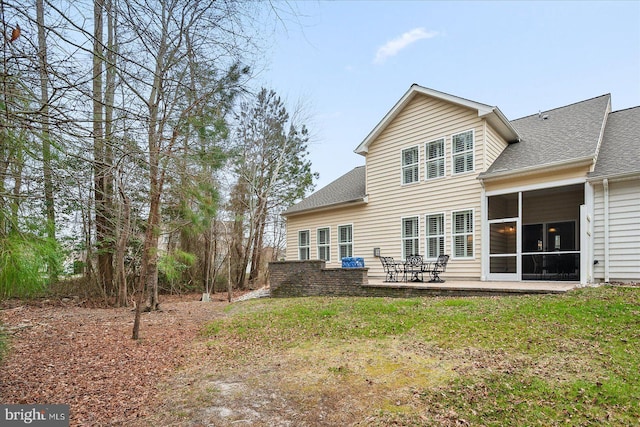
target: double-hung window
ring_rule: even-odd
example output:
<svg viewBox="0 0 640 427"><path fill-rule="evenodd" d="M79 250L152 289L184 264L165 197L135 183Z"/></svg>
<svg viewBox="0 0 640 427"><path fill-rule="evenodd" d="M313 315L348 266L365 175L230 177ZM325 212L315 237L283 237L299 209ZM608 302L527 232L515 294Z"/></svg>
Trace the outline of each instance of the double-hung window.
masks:
<svg viewBox="0 0 640 427"><path fill-rule="evenodd" d="M419 254L419 244L418 217L410 217L402 219L402 242L403 258L405 259L409 256Z"/></svg>
<svg viewBox="0 0 640 427"><path fill-rule="evenodd" d="M317 239L318 259L326 261L330 261L330 230L329 226L324 228L319 228L317 231Z"/></svg>
<svg viewBox="0 0 640 427"><path fill-rule="evenodd" d="M473 253L473 210L466 210L464 211L453 212L452 216L453 240L453 253L455 258L472 258L474 254Z"/></svg>
<svg viewBox="0 0 640 427"><path fill-rule="evenodd" d="M338 227L338 248L339 252L340 260L345 257L353 257L353 229L352 225L343 225Z"/></svg>
<svg viewBox="0 0 640 427"><path fill-rule="evenodd" d="M298 232L298 238L299 260L310 260L310 230L304 230Z"/></svg>
<svg viewBox="0 0 640 427"><path fill-rule="evenodd" d="M402 150L402 184L408 184L420 181L419 180L419 163L418 146L413 147Z"/></svg>
<svg viewBox="0 0 640 427"><path fill-rule="evenodd" d="M444 254L445 241L444 228L444 214L435 214L433 215L426 215L426 243L425 254L427 258L436 258L440 255Z"/></svg>
<svg viewBox="0 0 640 427"><path fill-rule="evenodd" d="M458 134L452 135L452 151L453 173L456 174L472 171L474 170L474 156L473 152L474 148L474 133L472 129Z"/></svg>
<svg viewBox="0 0 640 427"><path fill-rule="evenodd" d="M426 157L426 179L432 179L444 176L445 172L445 155L444 151L445 143L444 137L437 140L426 143L425 149Z"/></svg>

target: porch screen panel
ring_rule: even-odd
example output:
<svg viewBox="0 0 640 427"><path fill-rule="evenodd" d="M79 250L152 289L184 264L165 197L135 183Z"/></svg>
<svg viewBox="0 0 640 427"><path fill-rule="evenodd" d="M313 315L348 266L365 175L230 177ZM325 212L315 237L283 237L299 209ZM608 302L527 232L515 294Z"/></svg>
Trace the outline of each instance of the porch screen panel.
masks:
<svg viewBox="0 0 640 427"><path fill-rule="evenodd" d="M418 217L413 217L409 218L403 218L402 230L403 258L412 255L419 255L418 227Z"/></svg>

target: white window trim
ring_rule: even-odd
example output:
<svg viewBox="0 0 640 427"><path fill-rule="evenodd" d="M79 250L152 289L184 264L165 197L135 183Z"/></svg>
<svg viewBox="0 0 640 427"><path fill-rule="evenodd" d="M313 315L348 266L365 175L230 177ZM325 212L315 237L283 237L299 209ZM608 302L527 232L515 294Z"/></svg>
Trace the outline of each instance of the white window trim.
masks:
<svg viewBox="0 0 640 427"><path fill-rule="evenodd" d="M425 246L425 250L424 254L425 259L431 260L435 260L438 258L428 258L428 246L427 241L429 237L442 237L443 241L443 250L446 254L446 212L435 212L433 213L428 213L424 215L425 221L425 226L424 224L425 232L425 240L424 238ZM431 236L427 235L428 231L428 226L427 217L432 217L435 216L441 216L443 221L442 235L435 236ZM439 255L445 255L444 254Z"/></svg>
<svg viewBox="0 0 640 427"><path fill-rule="evenodd" d="M457 259L475 259L475 253L476 237L475 233L476 229L475 225L476 219L475 209L470 208L468 209L462 209L451 212L451 244L452 246L451 257ZM465 236L469 234L472 236L473 240L472 247L472 256L456 256L455 245L455 236ZM455 233L455 224L454 215L463 212L471 212L472 217L471 226L472 224L472 229L470 233Z"/></svg>
<svg viewBox="0 0 640 427"><path fill-rule="evenodd" d="M426 142L424 145L425 155L424 153L425 162L424 160L425 170L424 174L425 178L425 181L431 181L443 178L447 175L446 160L446 144L447 138L443 136L444 137L437 138ZM443 174L440 176L432 178L428 178L428 166L429 162L440 158L433 159L429 159L427 146L430 144L438 141L442 141L443 153L441 158L443 162Z"/></svg>
<svg viewBox="0 0 640 427"><path fill-rule="evenodd" d="M316 244L318 259L322 259L320 257L320 248L323 247L328 247L329 251L329 259L324 261L328 263L332 262L331 261L331 256L332 252L331 247L331 227L329 226L321 226L316 228ZM328 230L328 243L326 244L321 245L320 242L318 234L319 234L320 230L326 230L324 229Z"/></svg>
<svg viewBox="0 0 640 427"><path fill-rule="evenodd" d="M420 182L420 148L418 144L414 146L407 147L400 150L401 169L400 174L400 181L402 186L408 185L412 185ZM404 175L405 167L409 167L403 164L404 160L404 151L410 150L415 148L417 151L417 158L416 163L411 165L412 168L416 166L418 175L416 180L408 183L404 183Z"/></svg>
<svg viewBox="0 0 640 427"><path fill-rule="evenodd" d="M298 260L303 260L300 256L300 250L303 249L307 249L308 251L308 256L307 260L311 259L311 254L310 250L311 246L311 236L310 231L309 229L305 229L303 230L299 230L298 233ZM302 246L300 241L301 233L305 233L304 232L308 233L308 243L306 246Z"/></svg>
<svg viewBox="0 0 640 427"><path fill-rule="evenodd" d="M417 245L418 255L420 252L420 215L411 215L407 216L401 217L401 249L402 259L406 259L407 255L416 255L414 254L404 254L405 248L405 240L417 240ZM407 219L417 219L417 236L408 239L404 237L404 224Z"/></svg>
<svg viewBox="0 0 640 427"><path fill-rule="evenodd" d="M471 173L475 171L475 151L476 147L475 134L475 129L470 129L452 134L450 138L451 142L451 162L452 176L457 176L462 175L467 173ZM458 153L454 152L454 137L471 131L472 137L472 141L473 145L471 150L466 150ZM454 158L458 155L469 153L470 152L472 156L472 169L461 172L455 172L455 163Z"/></svg>
<svg viewBox="0 0 640 427"><path fill-rule="evenodd" d="M341 224L337 226L337 245L338 251L337 253L338 261L341 261L341 254L340 256L341 251L340 250L341 246L348 245L348 243L341 243L340 240L340 231L341 227L351 227L351 243L350 241L351 249L351 255L354 256L355 252L355 242L354 227L353 223L348 223L346 224Z"/></svg>

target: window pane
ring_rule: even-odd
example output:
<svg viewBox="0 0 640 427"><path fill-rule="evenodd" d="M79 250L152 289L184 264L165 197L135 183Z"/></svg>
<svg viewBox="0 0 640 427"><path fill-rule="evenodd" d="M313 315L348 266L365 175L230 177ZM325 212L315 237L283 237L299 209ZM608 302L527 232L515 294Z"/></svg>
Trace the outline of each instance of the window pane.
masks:
<svg viewBox="0 0 640 427"><path fill-rule="evenodd" d="M453 225L454 247L454 255L457 257L473 257L473 218L472 211L464 211L462 212L457 212L453 213Z"/></svg>
<svg viewBox="0 0 640 427"><path fill-rule="evenodd" d="M330 261L330 228L322 228L317 231L318 259L326 261Z"/></svg>
<svg viewBox="0 0 640 427"><path fill-rule="evenodd" d="M405 184L419 181L418 168L418 147L412 147L402 151L402 163L403 183Z"/></svg>
<svg viewBox="0 0 640 427"><path fill-rule="evenodd" d="M353 236L352 225L348 225L344 226L338 226L338 237L339 241L338 244L339 255L340 259L347 257L352 257L353 251L353 247L352 242Z"/></svg>
<svg viewBox="0 0 640 427"><path fill-rule="evenodd" d="M427 231L428 235L435 235L442 234L443 230L443 215L433 215L427 217Z"/></svg>
<svg viewBox="0 0 640 427"><path fill-rule="evenodd" d="M409 218L403 219L403 237L408 238L413 237L417 237L418 233L418 221L417 217L413 217L415 218Z"/></svg>
<svg viewBox="0 0 640 427"><path fill-rule="evenodd" d="M460 134L453 135L452 139L453 143L453 149L454 153L458 153L469 150L473 149L473 131L468 131Z"/></svg>
<svg viewBox="0 0 640 427"><path fill-rule="evenodd" d="M465 167L466 167L465 171L470 171L474 170L473 160L473 156L472 153L468 153L465 157Z"/></svg>
<svg viewBox="0 0 640 427"><path fill-rule="evenodd" d="M427 162L427 179L430 179L439 177L444 176L444 159L438 159Z"/></svg>
<svg viewBox="0 0 640 427"><path fill-rule="evenodd" d="M320 245L324 245L329 243L329 230L328 228L318 229L318 244Z"/></svg>
<svg viewBox="0 0 640 427"><path fill-rule="evenodd" d="M349 224L349 226L343 226L339 227L339 243L344 243L353 241L352 240L352 228Z"/></svg>
<svg viewBox="0 0 640 427"><path fill-rule="evenodd" d="M307 231L302 231L300 232L299 233L299 246L308 246L309 244L309 232Z"/></svg>
<svg viewBox="0 0 640 427"><path fill-rule="evenodd" d="M465 157L461 155L458 155L453 158L454 166L454 172L457 173L461 173L465 172Z"/></svg>
<svg viewBox="0 0 640 427"><path fill-rule="evenodd" d="M419 180L418 171L418 166L416 165L417 166L408 167L403 169L403 183L407 184L409 183L416 182Z"/></svg>
<svg viewBox="0 0 640 427"><path fill-rule="evenodd" d="M444 156L444 140L442 139L440 140L431 142L427 144L427 151L426 149L428 159L433 159L438 158Z"/></svg>
<svg viewBox="0 0 640 427"><path fill-rule="evenodd" d="M406 166L416 164L418 161L418 149L417 147L413 147L408 149L403 150L402 154L403 156L403 166Z"/></svg>
<svg viewBox="0 0 640 427"><path fill-rule="evenodd" d="M426 218L426 256L430 258L436 258L440 255L444 254L444 217L443 213L438 215L428 215Z"/></svg>
<svg viewBox="0 0 640 427"><path fill-rule="evenodd" d="M473 131L470 131L452 136L452 149L454 154L453 159L454 167L453 165L454 173L460 173L474 170L473 141Z"/></svg>

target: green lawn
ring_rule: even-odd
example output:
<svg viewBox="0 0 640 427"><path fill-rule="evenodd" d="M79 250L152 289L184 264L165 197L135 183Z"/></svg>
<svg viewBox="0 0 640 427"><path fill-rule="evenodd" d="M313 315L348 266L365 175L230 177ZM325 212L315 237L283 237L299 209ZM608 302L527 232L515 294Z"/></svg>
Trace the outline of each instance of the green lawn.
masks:
<svg viewBox="0 0 640 427"><path fill-rule="evenodd" d="M339 411L348 405L344 420L357 425L521 425L640 425L640 288L602 287L579 290L563 295L496 297L392 299L374 298L313 298L256 300L230 306L227 318L210 323L203 332L221 367L246 366L254 362L270 367L269 373L257 372L255 381L269 383L282 395L311 411L314 405L335 399L334 410Z"/></svg>

